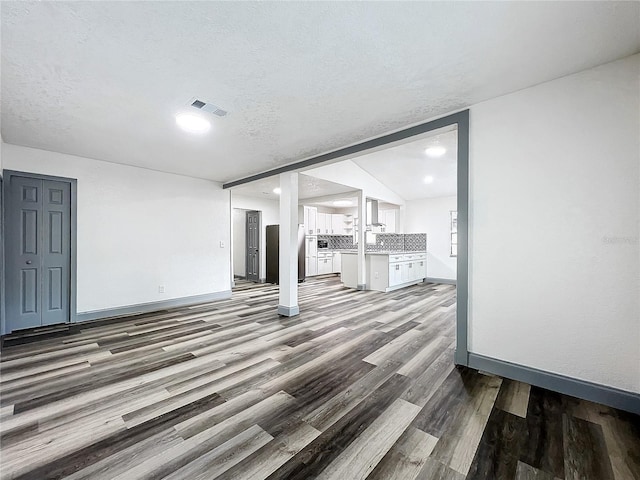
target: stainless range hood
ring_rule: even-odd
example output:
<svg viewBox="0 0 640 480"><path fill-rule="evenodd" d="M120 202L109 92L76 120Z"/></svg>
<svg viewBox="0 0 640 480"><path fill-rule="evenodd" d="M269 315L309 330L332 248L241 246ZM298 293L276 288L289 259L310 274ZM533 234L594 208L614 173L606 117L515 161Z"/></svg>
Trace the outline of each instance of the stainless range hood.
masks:
<svg viewBox="0 0 640 480"><path fill-rule="evenodd" d="M378 216L379 212L378 200L369 199L367 200L370 205L370 220L369 225L374 226L385 226L385 224L381 223Z"/></svg>

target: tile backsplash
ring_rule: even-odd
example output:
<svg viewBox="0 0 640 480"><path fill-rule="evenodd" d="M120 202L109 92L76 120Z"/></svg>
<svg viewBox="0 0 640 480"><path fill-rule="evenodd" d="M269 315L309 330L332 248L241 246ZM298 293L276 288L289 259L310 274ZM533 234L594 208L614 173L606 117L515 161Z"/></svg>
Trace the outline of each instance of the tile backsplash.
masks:
<svg viewBox="0 0 640 480"><path fill-rule="evenodd" d="M356 249L357 247L353 242L353 235L318 235L318 240L326 240L328 243L328 249L345 250Z"/></svg>
<svg viewBox="0 0 640 480"><path fill-rule="evenodd" d="M366 251L374 252L381 251L404 251L404 242L403 237L405 236L401 234L385 233L377 233L376 236L376 244L366 244Z"/></svg>
<svg viewBox="0 0 640 480"><path fill-rule="evenodd" d="M370 252L389 251L399 252L406 251L426 251L426 247L427 237L426 233L410 234L378 233L376 236L376 244L366 244L366 251ZM353 235L317 235L318 240L326 240L328 245L328 249L337 250L353 250L357 249L357 244L353 243Z"/></svg>
<svg viewBox="0 0 640 480"><path fill-rule="evenodd" d="M426 233L420 233L416 234L404 234L404 251L426 251L427 241L427 237Z"/></svg>
<svg viewBox="0 0 640 480"><path fill-rule="evenodd" d="M371 252L388 251L396 252L409 251L426 251L427 237L426 233L414 234L402 234L380 233L376 235L376 244L367 244L367 251Z"/></svg>

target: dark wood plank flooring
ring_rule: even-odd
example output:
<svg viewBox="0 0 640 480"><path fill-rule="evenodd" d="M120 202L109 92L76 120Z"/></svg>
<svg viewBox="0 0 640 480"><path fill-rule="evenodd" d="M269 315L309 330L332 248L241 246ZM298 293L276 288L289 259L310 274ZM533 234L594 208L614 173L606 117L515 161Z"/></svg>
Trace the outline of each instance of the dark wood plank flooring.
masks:
<svg viewBox="0 0 640 480"><path fill-rule="evenodd" d="M458 479L640 479L640 419L636 416L513 381L455 367L452 362L455 334L455 286L424 284L385 294L344 289L334 275L309 280L300 286L301 316L283 319L276 314L277 287L239 282L230 300L55 329L35 341L33 334L8 338L2 352L0 413L1 479L293 479Z"/></svg>

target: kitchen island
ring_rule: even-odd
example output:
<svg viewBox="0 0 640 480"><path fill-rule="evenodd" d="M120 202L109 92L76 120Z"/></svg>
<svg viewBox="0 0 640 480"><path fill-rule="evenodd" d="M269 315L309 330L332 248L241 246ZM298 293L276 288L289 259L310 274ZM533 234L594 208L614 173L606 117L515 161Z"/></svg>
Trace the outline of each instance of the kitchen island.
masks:
<svg viewBox="0 0 640 480"><path fill-rule="evenodd" d="M387 292L422 282L426 275L426 251L414 251L391 252L377 251L365 253L366 275L366 289ZM358 288L358 278L357 251L342 252L341 278L345 287Z"/></svg>

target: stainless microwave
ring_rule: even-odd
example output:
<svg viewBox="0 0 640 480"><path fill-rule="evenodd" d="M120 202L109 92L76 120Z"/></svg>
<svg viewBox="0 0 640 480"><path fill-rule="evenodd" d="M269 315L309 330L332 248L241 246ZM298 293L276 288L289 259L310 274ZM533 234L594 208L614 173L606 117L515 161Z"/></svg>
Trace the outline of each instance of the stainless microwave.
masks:
<svg viewBox="0 0 640 480"><path fill-rule="evenodd" d="M317 248L320 249L324 249L328 248L328 241L326 240L317 239Z"/></svg>

